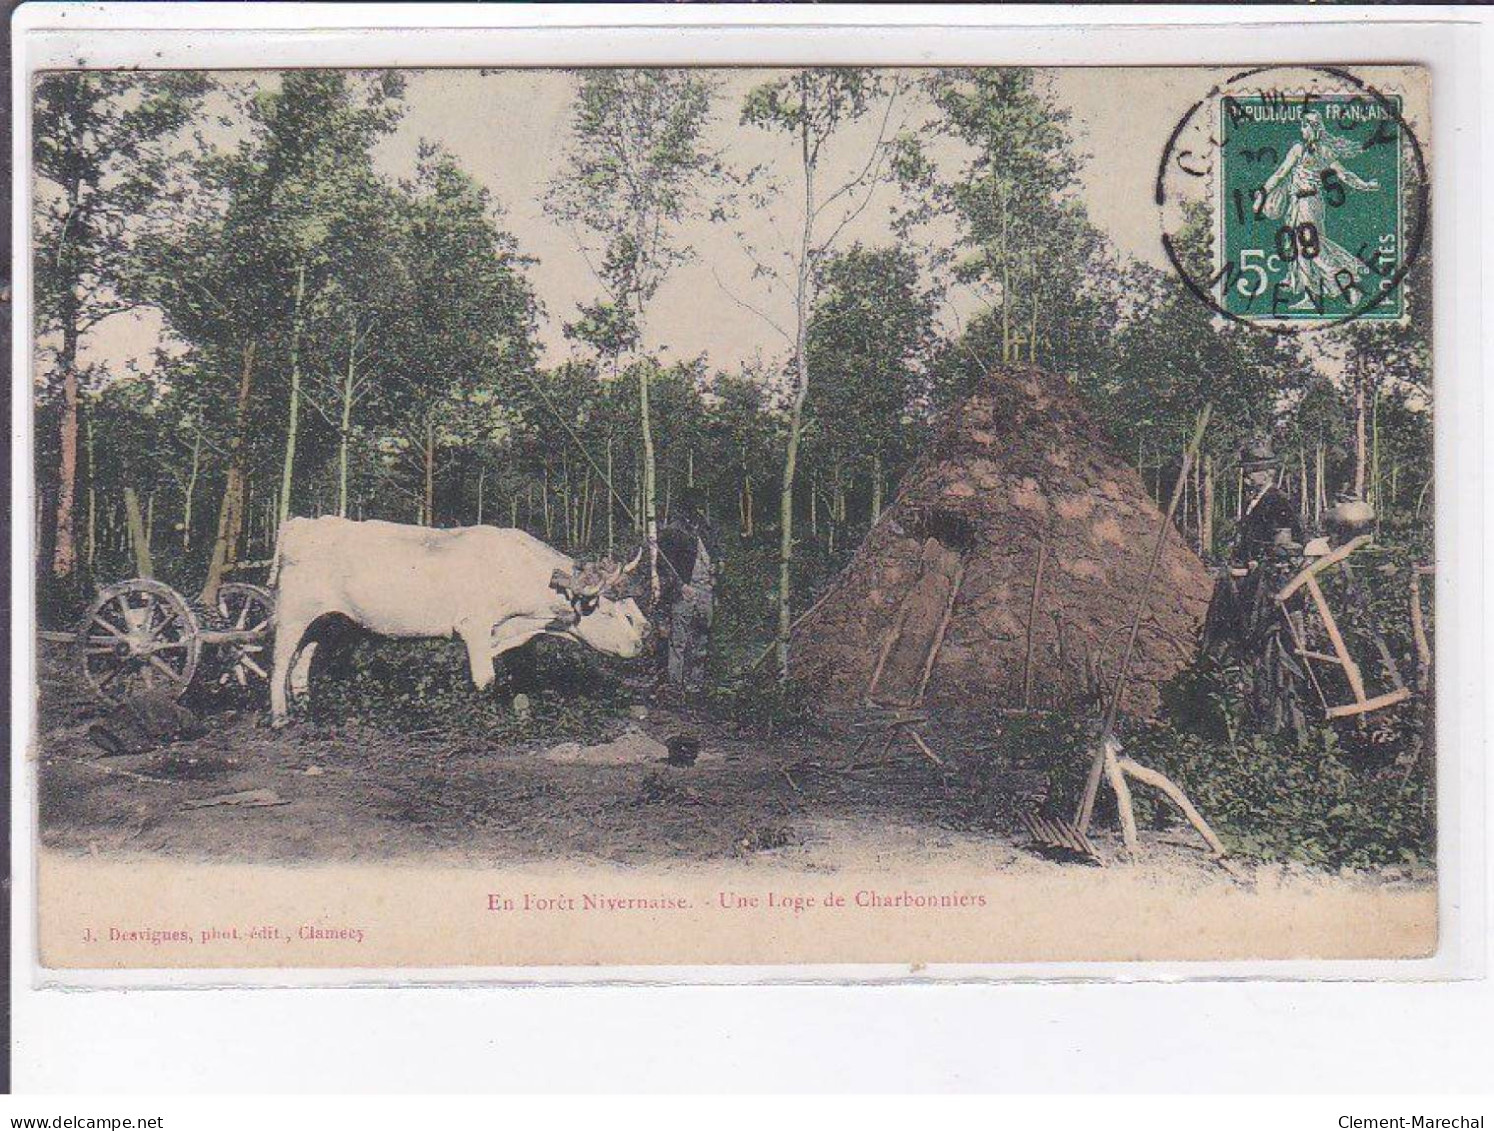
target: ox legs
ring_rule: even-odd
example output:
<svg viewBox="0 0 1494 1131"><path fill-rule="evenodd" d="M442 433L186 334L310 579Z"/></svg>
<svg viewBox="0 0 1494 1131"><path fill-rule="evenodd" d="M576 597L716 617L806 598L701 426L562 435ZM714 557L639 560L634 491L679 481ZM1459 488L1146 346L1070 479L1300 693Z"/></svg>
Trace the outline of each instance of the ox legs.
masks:
<svg viewBox="0 0 1494 1131"><path fill-rule="evenodd" d="M458 630L467 651L471 675L474 685L479 691L486 690L495 680L494 662L495 654L491 641L491 630L487 628L480 630L469 627Z"/></svg>
<svg viewBox="0 0 1494 1131"><path fill-rule="evenodd" d="M288 698L293 686L297 692L305 690L305 675L309 667L311 648L302 649L301 643L311 622L305 618L283 616L277 623L270 683L271 717L272 725L276 727L284 726L288 720ZM296 663L304 651L303 663Z"/></svg>
<svg viewBox="0 0 1494 1131"><path fill-rule="evenodd" d="M292 701L305 695L309 692L312 666L319 644L316 639L306 641L293 661L289 673L289 697Z"/></svg>

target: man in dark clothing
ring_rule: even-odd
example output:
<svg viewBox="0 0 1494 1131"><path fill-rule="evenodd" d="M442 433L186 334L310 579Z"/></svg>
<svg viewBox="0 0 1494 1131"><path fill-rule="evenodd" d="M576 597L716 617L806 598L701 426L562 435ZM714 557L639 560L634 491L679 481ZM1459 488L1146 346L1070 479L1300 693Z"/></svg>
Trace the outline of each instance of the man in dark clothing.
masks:
<svg viewBox="0 0 1494 1131"><path fill-rule="evenodd" d="M1238 526L1226 573L1220 577L1205 624L1204 646L1211 650L1232 647L1247 655L1253 650L1261 630L1272 620L1271 597L1290 575L1301 547L1302 533L1297 510L1288 497L1275 485L1278 465L1271 445L1265 440L1247 445L1240 457L1250 501Z"/></svg>
<svg viewBox="0 0 1494 1131"><path fill-rule="evenodd" d="M1234 569L1248 572L1280 557L1283 549L1289 553L1302 544L1302 531L1297 508L1276 484L1278 465L1272 445L1264 441L1249 445L1242 453L1242 466L1251 500L1240 523L1231 560Z"/></svg>
<svg viewBox="0 0 1494 1131"><path fill-rule="evenodd" d="M713 611L712 559L707 544L708 524L693 505L684 502L659 534L660 572L660 600L654 619L666 646L658 650L662 680L680 692L697 692L703 686Z"/></svg>
<svg viewBox="0 0 1494 1131"><path fill-rule="evenodd" d="M1227 571L1220 577L1205 621L1204 648L1213 652L1233 652L1243 663L1247 681L1246 694L1251 716L1259 728L1272 734L1288 726L1301 729L1303 719L1294 694L1303 674L1277 614L1275 596L1301 565L1302 531L1297 508L1276 483L1278 463L1269 441L1256 441L1241 452L1241 463L1250 500L1239 524Z"/></svg>

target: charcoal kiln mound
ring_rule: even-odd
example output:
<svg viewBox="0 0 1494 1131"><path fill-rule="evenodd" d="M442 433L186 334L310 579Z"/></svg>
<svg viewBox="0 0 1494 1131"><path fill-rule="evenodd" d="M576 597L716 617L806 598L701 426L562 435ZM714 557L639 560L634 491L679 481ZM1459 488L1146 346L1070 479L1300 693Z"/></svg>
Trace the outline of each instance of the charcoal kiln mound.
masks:
<svg viewBox="0 0 1494 1131"><path fill-rule="evenodd" d="M997 708L1080 710L1096 705L1112 687L1163 517L1135 471L1116 456L1063 378L1034 368L1003 367L943 419L930 449L907 475L895 501L881 516L846 569L793 631L791 674L815 689L815 701L832 711L873 704L981 711ZM1136 647L1122 708L1132 714L1153 715L1159 706L1158 688L1192 661L1212 586L1206 568L1170 524Z"/></svg>

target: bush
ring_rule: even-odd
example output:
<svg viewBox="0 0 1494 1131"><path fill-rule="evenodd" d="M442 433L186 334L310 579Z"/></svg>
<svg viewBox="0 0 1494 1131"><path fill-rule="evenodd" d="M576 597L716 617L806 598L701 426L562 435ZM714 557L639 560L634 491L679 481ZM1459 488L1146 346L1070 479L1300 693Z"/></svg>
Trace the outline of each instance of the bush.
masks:
<svg viewBox="0 0 1494 1131"><path fill-rule="evenodd" d="M1180 786L1233 853L1247 859L1300 862L1321 868L1372 868L1392 865L1431 866L1435 855L1435 802L1425 757L1411 769L1357 765L1332 729L1324 725L1300 745L1291 735L1238 737L1232 742L1159 724L1122 736L1125 755L1168 776ZM1022 742L1040 744L1050 757L1048 803L1061 815L1074 813L1095 751L1095 726L1052 723L1043 734L1027 733ZM1143 827L1165 827L1183 820L1169 802L1153 789L1131 783L1137 822ZM1095 810L1101 822L1114 822L1114 797L1103 784Z"/></svg>
<svg viewBox="0 0 1494 1131"><path fill-rule="evenodd" d="M1255 859L1289 859L1329 868L1432 864L1435 852L1435 792L1423 759L1408 772L1396 767L1359 767L1345 754L1335 731L1324 725L1299 745L1291 736L1246 736L1224 743L1164 727L1153 727L1127 743L1127 755L1168 775L1182 788L1234 852ZM1138 791L1138 817L1146 817L1141 808L1167 805L1146 790Z"/></svg>
<svg viewBox="0 0 1494 1131"><path fill-rule="evenodd" d="M498 680L484 692L472 685L465 650L452 642L433 640L405 641L367 637L350 646L341 658L316 674L308 713L315 722L339 722L350 717L384 729L408 732L439 728L505 742L570 739L590 741L603 738L609 720L624 709L630 699L618 668L588 650L542 639L499 658ZM512 698L521 691L529 697L532 708L524 717L513 711Z"/></svg>

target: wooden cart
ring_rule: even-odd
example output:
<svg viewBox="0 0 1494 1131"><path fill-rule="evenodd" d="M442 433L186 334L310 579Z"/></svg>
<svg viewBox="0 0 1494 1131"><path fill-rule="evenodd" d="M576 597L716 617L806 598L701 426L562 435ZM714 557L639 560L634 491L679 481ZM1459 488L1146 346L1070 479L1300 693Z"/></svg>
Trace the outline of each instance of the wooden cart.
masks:
<svg viewBox="0 0 1494 1131"><path fill-rule="evenodd" d="M269 589L244 582L226 582L220 585L214 607L207 608L189 601L170 586L152 579L138 578L107 585L92 602L75 634L56 634L73 645L83 675L95 694L109 701L121 701L148 692L165 692L180 698L200 675L208 675L218 686L247 688L268 683L274 616L274 597Z"/></svg>

